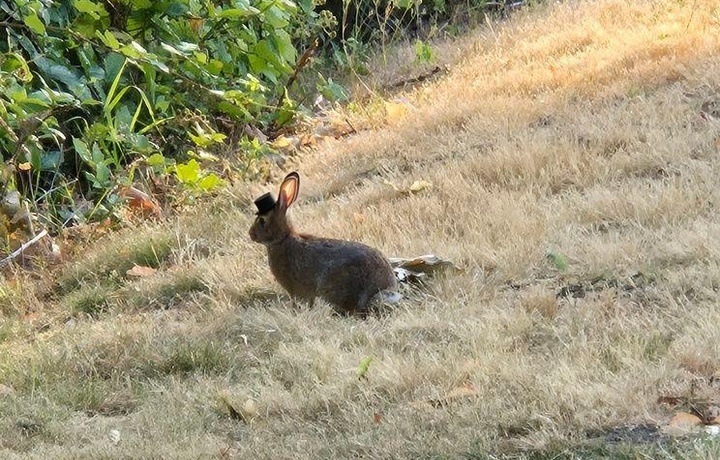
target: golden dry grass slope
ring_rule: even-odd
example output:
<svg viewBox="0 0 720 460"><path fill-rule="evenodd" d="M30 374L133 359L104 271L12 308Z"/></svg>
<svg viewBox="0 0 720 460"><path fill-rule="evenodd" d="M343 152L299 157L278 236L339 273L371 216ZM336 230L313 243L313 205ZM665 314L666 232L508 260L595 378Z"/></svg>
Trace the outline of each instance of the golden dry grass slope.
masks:
<svg viewBox="0 0 720 460"><path fill-rule="evenodd" d="M407 95L414 108L387 127L323 146L296 165L303 178L300 200L290 214L301 230L368 242L392 257L433 252L464 266L464 272L434 280L426 291L412 291L392 315L364 320L334 316L327 306L293 312L267 269L263 248L248 241L253 197L278 185L242 184L211 206L167 224L147 227L113 237L63 268L52 288L35 287L31 282L3 286L3 316L0 336L0 458L603 458L719 458L720 442L712 438L672 438L664 430L673 413L696 410L709 420L719 405L720 320L720 8L714 0L599 0L556 3L524 12L451 44L460 56L443 79ZM159 268L153 276L130 280L124 275L134 262ZM397 193L387 182L402 188L421 178L434 185L416 194ZM356 370L365 357L373 357L363 379Z"/></svg>

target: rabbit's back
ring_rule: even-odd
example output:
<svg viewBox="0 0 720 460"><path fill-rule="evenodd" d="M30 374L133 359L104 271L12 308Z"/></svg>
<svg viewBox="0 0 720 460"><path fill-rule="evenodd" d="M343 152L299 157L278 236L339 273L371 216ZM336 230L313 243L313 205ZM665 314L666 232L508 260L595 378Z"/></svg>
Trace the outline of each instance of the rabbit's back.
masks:
<svg viewBox="0 0 720 460"><path fill-rule="evenodd" d="M316 297L321 297L333 305L336 310L342 313L364 312L370 299L379 291L393 289L396 283L394 273L388 262L378 250L357 242L320 238L305 235L293 234L280 243L268 246L268 254L271 271L280 284L294 297L311 302Z"/></svg>

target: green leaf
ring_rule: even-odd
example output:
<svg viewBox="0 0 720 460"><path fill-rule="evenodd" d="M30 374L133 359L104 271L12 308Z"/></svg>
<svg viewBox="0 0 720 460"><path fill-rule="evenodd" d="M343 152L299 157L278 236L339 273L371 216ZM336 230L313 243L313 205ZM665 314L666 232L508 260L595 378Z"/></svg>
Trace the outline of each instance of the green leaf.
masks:
<svg viewBox="0 0 720 460"><path fill-rule="evenodd" d="M160 153L155 153L151 155L145 160L148 165L152 167L159 166L165 166L166 162L166 158Z"/></svg>
<svg viewBox="0 0 720 460"><path fill-rule="evenodd" d="M76 53L81 64L85 72L85 74L91 76L91 82L94 83L99 80L103 80L105 73L102 67L100 67L97 61L97 55L91 46L87 43L76 49ZM102 90L101 85L93 85L96 90Z"/></svg>
<svg viewBox="0 0 720 460"><path fill-rule="evenodd" d="M62 162L62 153L58 150L52 150L44 152L43 153L40 160L40 169L44 171L48 171L57 170Z"/></svg>
<svg viewBox="0 0 720 460"><path fill-rule="evenodd" d="M416 40L414 47L415 53L415 60L420 63L433 63L436 59L431 47L426 43L420 40Z"/></svg>
<svg viewBox="0 0 720 460"><path fill-rule="evenodd" d="M91 99L92 95L89 90L85 77L81 75L73 68L43 56L38 56L34 61L35 65L39 68L46 78L61 82L66 85L71 92L81 99Z"/></svg>
<svg viewBox="0 0 720 460"><path fill-rule="evenodd" d="M127 57L133 59L138 59L147 57L147 51L140 44L133 40L130 44L123 46L118 51Z"/></svg>
<svg viewBox="0 0 720 460"><path fill-rule="evenodd" d="M356 370L356 373L358 377L358 379L366 378L366 375L369 369L371 363L373 359L371 356L365 356L360 362Z"/></svg>
<svg viewBox="0 0 720 460"><path fill-rule="evenodd" d="M0 70L4 72L11 73L19 80L27 83L31 82L33 77L28 64L24 58L20 54L14 53L7 53L0 56Z"/></svg>
<svg viewBox="0 0 720 460"><path fill-rule="evenodd" d="M107 188L110 182L111 173L108 167L103 163L97 163L96 166L96 171L95 176L98 182L97 186L102 189Z"/></svg>
<svg viewBox="0 0 720 460"><path fill-rule="evenodd" d="M217 17L222 18L234 19L257 15L261 11L251 6L247 8L241 9L236 8L224 10L217 15Z"/></svg>
<svg viewBox="0 0 720 460"><path fill-rule="evenodd" d="M165 73L169 73L170 71L169 67L156 55L153 53L148 53L143 56L144 60L152 65L157 69Z"/></svg>
<svg viewBox="0 0 720 460"><path fill-rule="evenodd" d="M116 50L120 49L120 44L114 34L107 30L103 33L99 32L101 31L96 31L96 35L109 49Z"/></svg>
<svg viewBox="0 0 720 460"><path fill-rule="evenodd" d="M208 56L204 53L200 52L196 52L192 54L198 64L202 65L206 64L208 60Z"/></svg>
<svg viewBox="0 0 720 460"><path fill-rule="evenodd" d="M264 22L276 31L283 28L287 27L289 24L288 18L289 16L288 12L284 11L280 8L276 6L272 6L264 11Z"/></svg>
<svg viewBox="0 0 720 460"><path fill-rule="evenodd" d="M42 72L52 79L60 81L70 87L77 86L84 83L84 78L79 75L75 70L45 57L39 57L35 59L35 63Z"/></svg>
<svg viewBox="0 0 720 460"><path fill-rule="evenodd" d="M175 169L175 173L178 179L181 183L188 184L192 184L197 183L200 178L201 171L200 166L196 160L192 159L184 164L180 164L176 165Z"/></svg>
<svg viewBox="0 0 720 460"><path fill-rule="evenodd" d="M132 131L133 115L130 109L127 104L123 104L118 106L114 113L113 124L116 129L119 133L126 134ZM141 108L138 105L137 108Z"/></svg>
<svg viewBox="0 0 720 460"><path fill-rule="evenodd" d="M125 66L128 60L123 59L121 66L117 69L117 73L113 75L114 79L108 92L107 97L105 101L107 111L111 111L115 104L117 104L124 93L127 89L127 87L120 90L121 94L116 96L115 93L119 84Z"/></svg>
<svg viewBox="0 0 720 460"><path fill-rule="evenodd" d="M151 0L129 0L128 3L132 6L134 10L139 10L148 9L152 7L153 3Z"/></svg>
<svg viewBox="0 0 720 460"><path fill-rule="evenodd" d="M318 90L324 97L330 101L335 101L344 102L348 100L349 96L347 92L343 86L335 82L330 78L322 84L318 84Z"/></svg>
<svg viewBox="0 0 720 460"><path fill-rule="evenodd" d="M87 163L92 163L92 157L86 143L80 139L73 137L72 141L75 151L82 160Z"/></svg>
<svg viewBox="0 0 720 460"><path fill-rule="evenodd" d="M204 192L208 192L212 191L221 186L224 185L224 181L214 173L209 173L202 178L197 184L197 188Z"/></svg>
<svg viewBox="0 0 720 460"><path fill-rule="evenodd" d="M187 42L181 41L176 44L177 49L182 52L185 53L190 53L198 50L199 48L198 44Z"/></svg>
<svg viewBox="0 0 720 460"><path fill-rule="evenodd" d="M414 0L397 0L394 4L399 8L407 10L411 8L415 4Z"/></svg>
<svg viewBox="0 0 720 460"><path fill-rule="evenodd" d="M43 23L35 12L23 17L24 24L28 27L34 32L40 35L45 35L46 31L44 23Z"/></svg>
<svg viewBox="0 0 720 460"><path fill-rule="evenodd" d="M180 1L174 1L165 7L164 13L167 17L174 18L178 18L184 15L189 11L188 2ZM148 0L146 1L152 1Z"/></svg>
<svg viewBox="0 0 720 460"><path fill-rule="evenodd" d="M84 38L90 40L97 37L97 31L106 29L98 19L94 19L90 14L78 14L75 18L72 24L72 30Z"/></svg>
<svg viewBox="0 0 720 460"><path fill-rule="evenodd" d="M280 74L279 70L281 70L283 66L283 62L279 60L269 41L264 39L257 42L253 48L252 52L248 56L248 60L250 64L252 71L257 74L262 74L274 83L276 83Z"/></svg>
<svg viewBox="0 0 720 460"><path fill-rule="evenodd" d="M276 30L274 36L274 42L276 49L277 47L278 52L287 63L291 63L295 61L297 54L295 47L293 46L291 37L288 33L283 30Z"/></svg>
<svg viewBox="0 0 720 460"><path fill-rule="evenodd" d="M252 115L245 107L237 105L227 101L222 101L216 106L220 111L226 114L237 118L244 119L248 119L252 117Z"/></svg>
<svg viewBox="0 0 720 460"><path fill-rule="evenodd" d="M104 6L96 3L90 0L74 0L73 5L77 11L83 13L87 13L95 19L99 19L103 16L108 16L108 13Z"/></svg>
<svg viewBox="0 0 720 460"><path fill-rule="evenodd" d="M552 251L548 251L546 254L547 257L555 267L557 269L560 271L565 271L568 267L568 261L566 257L561 254Z"/></svg>
<svg viewBox="0 0 720 460"><path fill-rule="evenodd" d="M100 164L104 164L104 161L105 157L100 148L96 143L93 143L92 148L92 159L91 164L92 164L96 167Z"/></svg>
<svg viewBox="0 0 720 460"><path fill-rule="evenodd" d="M212 75L216 76L220 75L224 67L224 66L223 62L216 59L211 59L205 67L208 72Z"/></svg>
<svg viewBox="0 0 720 460"><path fill-rule="evenodd" d="M178 56L184 56L184 54L182 53L176 48L166 43L161 43L161 47L170 53L175 55Z"/></svg>
<svg viewBox="0 0 720 460"><path fill-rule="evenodd" d="M35 98L31 97L27 97L16 101L26 110L31 113L39 112L40 111L51 107L51 104L47 101L43 99Z"/></svg>
<svg viewBox="0 0 720 460"><path fill-rule="evenodd" d="M227 136L221 133L214 132L212 133L200 133L197 135L193 135L192 133L188 133L188 135L195 144L200 147L207 147L214 143L222 143Z"/></svg>

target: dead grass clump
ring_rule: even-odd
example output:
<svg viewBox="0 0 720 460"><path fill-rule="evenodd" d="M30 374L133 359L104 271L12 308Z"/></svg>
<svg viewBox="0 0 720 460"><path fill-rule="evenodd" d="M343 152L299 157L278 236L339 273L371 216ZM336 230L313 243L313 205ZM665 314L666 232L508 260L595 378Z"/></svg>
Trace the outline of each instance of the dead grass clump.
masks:
<svg viewBox="0 0 720 460"><path fill-rule="evenodd" d="M544 287L540 286L538 287L531 287L524 292L521 298L521 303L523 307L528 313L537 312L544 318L551 320L557 316L559 305L555 292L551 291Z"/></svg>
<svg viewBox="0 0 720 460"><path fill-rule="evenodd" d="M0 277L0 316L8 320L11 318L27 318L37 313L42 302L42 294L44 287L43 282L21 273L17 273L12 276L12 278Z"/></svg>

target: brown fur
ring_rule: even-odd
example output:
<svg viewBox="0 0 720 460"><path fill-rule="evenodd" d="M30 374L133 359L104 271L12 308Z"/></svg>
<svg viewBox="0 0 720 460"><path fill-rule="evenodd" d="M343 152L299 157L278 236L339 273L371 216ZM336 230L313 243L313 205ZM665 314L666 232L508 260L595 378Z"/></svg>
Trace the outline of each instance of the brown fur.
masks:
<svg viewBox="0 0 720 460"><path fill-rule="evenodd" d="M394 289L396 282L393 271L385 257L377 250L361 243L349 241L322 238L295 232L286 215L287 208L296 200L299 190L299 175L290 172L281 185L278 200L274 208L264 214L258 215L249 231L250 239L267 246L270 269L276 279L295 301L302 300L312 305L317 296L329 302L338 313L366 315L370 298L380 291Z"/></svg>

